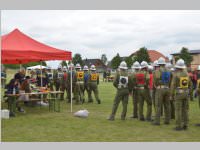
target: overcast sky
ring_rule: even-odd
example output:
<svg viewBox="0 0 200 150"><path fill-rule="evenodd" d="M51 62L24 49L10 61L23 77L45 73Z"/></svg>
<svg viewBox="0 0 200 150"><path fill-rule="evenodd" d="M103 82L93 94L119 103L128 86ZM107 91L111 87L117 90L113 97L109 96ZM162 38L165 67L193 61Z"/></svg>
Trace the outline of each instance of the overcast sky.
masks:
<svg viewBox="0 0 200 150"><path fill-rule="evenodd" d="M170 53L177 52L184 46L190 49L200 49L200 11L153 11L117 10L113 11L109 10L89 10L38 10L34 11L28 10L3 10L1 16L1 34L5 34L17 28L26 34L39 41L60 49L69 50L74 54L76 53L80 53L83 59L88 58L100 58L104 52L110 61L118 52L122 56L127 56L144 46L149 49L160 51L166 56L170 56ZM55 64L51 62L50 65Z"/></svg>

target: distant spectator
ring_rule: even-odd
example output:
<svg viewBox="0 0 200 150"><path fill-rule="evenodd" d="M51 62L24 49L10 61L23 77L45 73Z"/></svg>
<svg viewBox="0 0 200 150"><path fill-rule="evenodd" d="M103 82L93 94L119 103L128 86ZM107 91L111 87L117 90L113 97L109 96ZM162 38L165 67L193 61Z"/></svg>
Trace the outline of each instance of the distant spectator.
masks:
<svg viewBox="0 0 200 150"><path fill-rule="evenodd" d="M42 69L42 75L41 73L37 74L37 79L36 77L37 81L37 85L41 87L47 87L48 83L49 83L49 79L48 75L46 71L46 69Z"/></svg>
<svg viewBox="0 0 200 150"><path fill-rule="evenodd" d="M105 82L107 77L106 71L104 71L103 74L103 82Z"/></svg>
<svg viewBox="0 0 200 150"><path fill-rule="evenodd" d="M31 93L30 85L29 80L30 80L30 76L26 76L26 78L22 83L20 88L20 92L25 93ZM29 101L29 95L23 95L25 94L21 95L20 94L19 100L25 101Z"/></svg>
<svg viewBox="0 0 200 150"><path fill-rule="evenodd" d="M21 84L25 78L25 69L23 69L21 70L13 76L15 77L13 78L18 79L19 83Z"/></svg>
<svg viewBox="0 0 200 150"><path fill-rule="evenodd" d="M18 111L21 112L25 112L19 105L19 101L17 101L19 100L15 101L14 97L8 97L9 108L10 112L10 116L13 117L15 116L15 107L17 107ZM17 95L19 92L19 85L20 87L19 80L17 79L11 79L8 85L7 86L7 90L6 94L14 94L14 90Z"/></svg>

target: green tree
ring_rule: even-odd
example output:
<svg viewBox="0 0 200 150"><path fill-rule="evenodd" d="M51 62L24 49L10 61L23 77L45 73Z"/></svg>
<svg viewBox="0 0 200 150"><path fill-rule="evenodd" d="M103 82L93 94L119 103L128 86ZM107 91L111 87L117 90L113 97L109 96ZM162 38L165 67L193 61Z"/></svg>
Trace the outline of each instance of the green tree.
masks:
<svg viewBox="0 0 200 150"><path fill-rule="evenodd" d="M183 59L184 60L186 65L189 66L193 60L193 58L190 54L188 48L183 47L181 50L180 55L179 57Z"/></svg>
<svg viewBox="0 0 200 150"><path fill-rule="evenodd" d="M18 64L4 64L5 68L14 69L19 69L20 67L20 65Z"/></svg>
<svg viewBox="0 0 200 150"><path fill-rule="evenodd" d="M47 66L46 62L44 61L42 61L42 66Z"/></svg>
<svg viewBox="0 0 200 150"><path fill-rule="evenodd" d="M81 55L77 53L78 54L75 54L72 60L72 62L75 66L78 62L82 67L83 65L83 61Z"/></svg>
<svg viewBox="0 0 200 150"><path fill-rule="evenodd" d="M62 67L67 66L67 65L66 61L62 61L61 64Z"/></svg>
<svg viewBox="0 0 200 150"><path fill-rule="evenodd" d="M22 67L25 68L32 66L40 65L41 63L39 62L29 62L31 63L23 64L22 63ZM6 69L7 68L14 69L19 69L20 68L20 64L5 64ZM42 61L42 64L43 66L47 66L46 62L44 61Z"/></svg>
<svg viewBox="0 0 200 150"><path fill-rule="evenodd" d="M126 62L128 67L130 68L132 66L133 62L132 57L130 56L126 58L125 57L125 62Z"/></svg>
<svg viewBox="0 0 200 150"><path fill-rule="evenodd" d="M114 57L113 58L111 61L111 66L113 69L117 69L120 64L121 60L119 53L116 53L118 54Z"/></svg>
<svg viewBox="0 0 200 150"><path fill-rule="evenodd" d="M180 60L180 56L176 56L174 57L175 59L175 64L178 60L179 58Z"/></svg>
<svg viewBox="0 0 200 150"><path fill-rule="evenodd" d="M101 56L101 60L106 66L107 59L106 54L102 54Z"/></svg>
<svg viewBox="0 0 200 150"><path fill-rule="evenodd" d="M140 64L142 61L146 61L148 63L151 61L148 53L147 48L143 47L141 48L136 52L136 56L134 57L134 61L138 61Z"/></svg>

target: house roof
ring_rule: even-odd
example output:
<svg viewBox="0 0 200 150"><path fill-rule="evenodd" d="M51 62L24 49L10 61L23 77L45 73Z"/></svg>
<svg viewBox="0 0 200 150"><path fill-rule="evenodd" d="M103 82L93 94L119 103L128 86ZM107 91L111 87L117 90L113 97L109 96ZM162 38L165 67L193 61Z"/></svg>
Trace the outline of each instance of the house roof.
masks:
<svg viewBox="0 0 200 150"><path fill-rule="evenodd" d="M189 53L192 54L200 54L200 50L189 50ZM179 55L181 53L179 52L177 53L173 53L170 55Z"/></svg>
<svg viewBox="0 0 200 150"><path fill-rule="evenodd" d="M150 58L151 62L155 62L153 61L160 59L158 58L163 57L167 62L168 60L168 58L166 57L161 53L155 50L147 50ZM132 54L131 55L131 56L135 55L137 51Z"/></svg>
<svg viewBox="0 0 200 150"><path fill-rule="evenodd" d="M84 59L83 62L83 64L88 66L95 65L96 67L100 66L101 67L106 67L106 65L99 59Z"/></svg>
<svg viewBox="0 0 200 150"><path fill-rule="evenodd" d="M124 60L129 57L126 56L121 57L119 58L124 61Z"/></svg>

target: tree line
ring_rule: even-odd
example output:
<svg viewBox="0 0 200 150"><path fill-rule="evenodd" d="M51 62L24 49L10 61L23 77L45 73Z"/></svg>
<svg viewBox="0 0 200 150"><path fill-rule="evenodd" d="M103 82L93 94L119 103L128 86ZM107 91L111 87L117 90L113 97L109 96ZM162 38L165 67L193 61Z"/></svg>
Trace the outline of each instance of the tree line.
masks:
<svg viewBox="0 0 200 150"><path fill-rule="evenodd" d="M132 66L133 62L137 61L140 63L143 61L145 61L149 63L151 62L150 57L148 53L148 51L146 47L143 47L138 50L138 52L137 50L133 56L131 55L127 57L121 58L118 52L111 60L109 64L111 68L116 69L117 69L120 64L121 61L124 60L129 68ZM190 54L188 48L183 47L180 51L180 55L175 56L175 61L176 61L180 58L182 58L185 62L187 66L189 66L193 60L193 58ZM83 60L81 54L77 53L73 55L72 62L74 64L75 64L79 63L81 66L85 65ZM108 60L106 54L102 54L100 60L104 63L102 64L108 65ZM24 64L23 63L22 67L27 67L36 65L40 65L40 62L30 62L32 63ZM19 65L16 65L8 64L4 66L7 68L16 69L20 68L19 67ZM60 64L63 68L63 66L67 66L67 62L63 60ZM46 62L44 61L43 60L42 65L47 66ZM71 63L71 61L68 62L69 63ZM86 59L87 61L87 58Z"/></svg>

